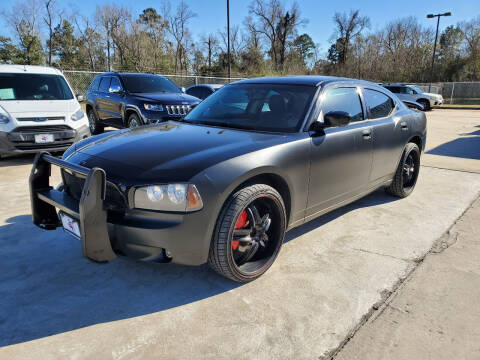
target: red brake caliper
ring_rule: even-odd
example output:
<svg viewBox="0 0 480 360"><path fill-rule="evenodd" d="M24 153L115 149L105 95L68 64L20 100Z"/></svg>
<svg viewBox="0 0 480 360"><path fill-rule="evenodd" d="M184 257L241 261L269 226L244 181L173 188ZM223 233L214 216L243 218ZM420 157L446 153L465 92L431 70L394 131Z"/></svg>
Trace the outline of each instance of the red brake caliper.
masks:
<svg viewBox="0 0 480 360"><path fill-rule="evenodd" d="M238 218L234 229L236 230L241 229L245 227L247 223L247 214L245 210L244 209ZM232 249L235 250L237 249L239 245L239 241L237 240L232 240Z"/></svg>

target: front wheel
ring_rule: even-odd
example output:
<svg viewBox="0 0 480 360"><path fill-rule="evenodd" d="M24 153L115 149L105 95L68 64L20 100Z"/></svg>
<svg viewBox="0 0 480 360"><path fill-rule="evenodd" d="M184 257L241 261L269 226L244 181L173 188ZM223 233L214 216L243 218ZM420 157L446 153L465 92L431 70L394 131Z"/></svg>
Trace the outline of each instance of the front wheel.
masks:
<svg viewBox="0 0 480 360"><path fill-rule="evenodd" d="M135 128L141 125L143 125L142 124L138 116L134 113L133 113L129 116L127 124L129 128Z"/></svg>
<svg viewBox="0 0 480 360"><path fill-rule="evenodd" d="M430 102L429 101L424 99L420 99L419 101L418 99L418 103L419 103L423 106L424 110L424 111L428 111L431 110Z"/></svg>
<svg viewBox="0 0 480 360"><path fill-rule="evenodd" d="M420 151L418 146L414 143L408 143L405 148L401 159L392 182L390 186L385 190L390 194L402 198L404 198L411 194L416 184L418 178L420 167Z"/></svg>
<svg viewBox="0 0 480 360"><path fill-rule="evenodd" d="M208 263L218 273L232 280L239 282L246 282L254 280L266 272L276 259L284 240L286 225L286 211L281 195L273 188L264 184L255 184L243 188L237 191L228 199L221 212L217 221L210 248Z"/></svg>

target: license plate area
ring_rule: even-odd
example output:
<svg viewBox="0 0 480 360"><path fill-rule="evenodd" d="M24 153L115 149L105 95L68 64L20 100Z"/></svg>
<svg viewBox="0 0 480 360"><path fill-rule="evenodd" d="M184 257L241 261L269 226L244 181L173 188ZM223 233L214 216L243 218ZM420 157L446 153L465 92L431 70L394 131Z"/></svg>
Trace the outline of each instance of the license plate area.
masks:
<svg viewBox="0 0 480 360"><path fill-rule="evenodd" d="M68 215L63 212L59 212L59 215L62 222L62 225L65 231L79 239L81 238L80 228L79 221L76 219Z"/></svg>
<svg viewBox="0 0 480 360"><path fill-rule="evenodd" d="M54 142L54 135L52 134L35 134L34 139L36 144L37 143L43 144L46 143L50 143Z"/></svg>

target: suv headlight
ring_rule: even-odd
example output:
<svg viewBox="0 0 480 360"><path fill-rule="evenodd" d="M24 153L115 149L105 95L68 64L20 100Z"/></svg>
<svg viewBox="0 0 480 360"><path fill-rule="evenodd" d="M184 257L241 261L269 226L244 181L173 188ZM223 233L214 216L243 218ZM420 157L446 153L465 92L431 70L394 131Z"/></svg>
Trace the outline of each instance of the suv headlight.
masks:
<svg viewBox="0 0 480 360"><path fill-rule="evenodd" d="M11 117L9 113L0 106L0 124L7 124L11 119Z"/></svg>
<svg viewBox="0 0 480 360"><path fill-rule="evenodd" d="M82 119L84 117L84 113L81 108L79 109L75 112L75 113L71 115L71 120L76 121Z"/></svg>
<svg viewBox="0 0 480 360"><path fill-rule="evenodd" d="M203 208L203 203L200 195L195 185L191 184L177 183L176 184L154 185L139 188L135 189L134 198L134 208L144 209L164 211L187 212L199 210Z"/></svg>
<svg viewBox="0 0 480 360"><path fill-rule="evenodd" d="M151 111L163 111L163 106L160 104L149 104L145 103L144 106L145 109Z"/></svg>

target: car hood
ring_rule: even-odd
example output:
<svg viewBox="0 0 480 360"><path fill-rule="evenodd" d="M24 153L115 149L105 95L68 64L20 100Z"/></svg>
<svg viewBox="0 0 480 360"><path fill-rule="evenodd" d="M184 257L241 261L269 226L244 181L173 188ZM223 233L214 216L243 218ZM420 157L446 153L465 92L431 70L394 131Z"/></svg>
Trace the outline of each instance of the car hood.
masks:
<svg viewBox="0 0 480 360"><path fill-rule="evenodd" d="M159 102L163 104L174 104L174 105L199 103L201 101L197 98L183 93L132 93L133 96L140 100L151 101Z"/></svg>
<svg viewBox="0 0 480 360"><path fill-rule="evenodd" d="M421 94L431 97L438 98L442 98L442 95L433 93L425 93L425 92Z"/></svg>
<svg viewBox="0 0 480 360"><path fill-rule="evenodd" d="M174 122L169 122L159 125L146 126L114 132L110 135L104 135L97 139L89 139L77 145L76 151L67 156L67 160L89 168L98 167L103 168L112 180L120 180L124 185L169 181L187 181L203 170L217 163L257 150L285 142L288 137L284 135L263 133L196 125Z"/></svg>
<svg viewBox="0 0 480 360"><path fill-rule="evenodd" d="M16 100L0 101L0 106L2 106L6 111L15 116L17 114L35 114L35 116L41 116L41 114L58 113L64 114L69 113L75 111L80 107L75 99L69 100Z"/></svg>

